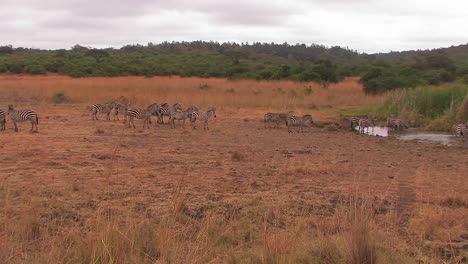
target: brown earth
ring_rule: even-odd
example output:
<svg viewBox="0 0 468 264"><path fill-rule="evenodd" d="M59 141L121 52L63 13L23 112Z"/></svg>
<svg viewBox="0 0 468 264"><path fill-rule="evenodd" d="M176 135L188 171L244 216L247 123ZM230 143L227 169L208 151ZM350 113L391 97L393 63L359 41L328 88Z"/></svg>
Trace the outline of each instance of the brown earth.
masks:
<svg viewBox="0 0 468 264"><path fill-rule="evenodd" d="M29 133L29 123L20 123L20 133L13 132L11 122L7 122L7 131L0 133L0 157L1 201L4 207L16 211L32 208L40 213L41 220L52 222L59 218L70 222L83 223L93 216L97 208L106 207L115 215L135 219L159 219L170 214L174 199L180 192L184 193L184 213L196 219L201 219L211 212L240 211L257 203L268 204L283 208L285 223L293 222L297 216L309 215L317 223L331 217L337 205L351 195L374 199L378 225L398 232L402 239L423 249L427 244L438 243L444 248L455 243L458 257L467 243L468 195L467 175L468 163L468 149L433 144L401 141L396 139L364 136L328 125L316 125L306 128L304 133L288 133L286 128L265 129L261 121L263 110L244 111L218 108L217 119L210 119L210 130L204 131L199 123L197 130L192 130L188 121L185 129L153 124L150 129L141 129L141 122L136 121L137 129L126 128L122 121L105 121L101 114L99 121L91 121L91 115L82 104L59 104L39 113L39 133ZM432 237L427 234L431 228L437 229Z"/></svg>

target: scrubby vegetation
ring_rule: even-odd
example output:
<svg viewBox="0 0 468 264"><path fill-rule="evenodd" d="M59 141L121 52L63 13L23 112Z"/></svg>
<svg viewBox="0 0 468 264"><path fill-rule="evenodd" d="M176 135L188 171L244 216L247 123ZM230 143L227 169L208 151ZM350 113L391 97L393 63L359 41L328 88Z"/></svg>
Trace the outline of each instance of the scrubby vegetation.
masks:
<svg viewBox="0 0 468 264"><path fill-rule="evenodd" d="M466 109L468 104L468 85L462 84L454 84L447 87L426 87L422 86L414 89L406 89L395 91L390 93L383 105L375 110L382 116L398 116L413 120L417 120L418 124L422 126L426 126L433 130L443 130L448 131L455 123L463 123L467 121Z"/></svg>
<svg viewBox="0 0 468 264"><path fill-rule="evenodd" d="M145 46L141 45L128 45L118 49L111 48L103 49L90 48L76 45L69 50L43 50L20 48L5 46L0 47L0 72L43 74L49 72L66 74L75 77L106 76L163 76L176 75L184 77L221 77L236 79L316 81L327 87L329 83L337 82L348 76L362 76L362 83L367 93L379 93L399 88L405 88L428 84L435 85L452 81L458 78L468 83L468 65L460 54L468 53L463 46L430 51L417 51L404 53L362 54L348 48L334 47L327 48L319 45L259 43L226 43L196 41L192 42L165 42L158 44L149 43ZM458 49L455 54L452 49Z"/></svg>

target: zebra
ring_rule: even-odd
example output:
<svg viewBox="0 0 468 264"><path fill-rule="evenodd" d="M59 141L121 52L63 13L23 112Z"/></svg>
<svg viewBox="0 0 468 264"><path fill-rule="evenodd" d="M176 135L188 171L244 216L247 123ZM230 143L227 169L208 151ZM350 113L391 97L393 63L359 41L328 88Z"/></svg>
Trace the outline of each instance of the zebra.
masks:
<svg viewBox="0 0 468 264"><path fill-rule="evenodd" d="M306 122L309 121L313 124L313 120L311 115L308 114L301 117L297 116L287 116L286 120L286 124L288 129L288 133L290 133L292 132L291 128L292 126L296 126L299 127L297 132L303 132L303 127Z"/></svg>
<svg viewBox="0 0 468 264"><path fill-rule="evenodd" d="M128 110L127 108L128 122L128 127L130 128L132 124L133 128L135 128L135 126L133 120L136 119L143 119L143 128L149 128L149 120L156 110L156 109L149 110L147 109L139 109L129 108Z"/></svg>
<svg viewBox="0 0 468 264"><path fill-rule="evenodd" d="M152 112L154 116L158 116L158 121L159 119L158 109L160 108L158 104L156 103L154 103L152 104L147 107L147 110ZM150 117L149 123L151 124L152 122L151 123L151 119Z"/></svg>
<svg viewBox="0 0 468 264"><path fill-rule="evenodd" d="M393 130L396 131L400 131L404 129L408 129L410 126L409 122L405 121L404 121L401 119L394 119L393 122Z"/></svg>
<svg viewBox="0 0 468 264"><path fill-rule="evenodd" d="M0 131L4 131L6 128L6 118L7 112L4 112L6 111L0 109Z"/></svg>
<svg viewBox="0 0 468 264"><path fill-rule="evenodd" d="M105 105L99 104L95 104L91 107L92 111L92 120L99 120L97 117L97 113L102 113L106 114L106 120L110 120L110 114L112 110L113 109L114 109L116 105L115 103L110 103L112 104Z"/></svg>
<svg viewBox="0 0 468 264"><path fill-rule="evenodd" d="M192 113L190 119L192 127L192 129L196 129L195 122L198 120L203 121L204 125L204 130L208 130L209 129L208 125L208 121L211 116L214 116L212 117L216 118L216 110L215 108L211 108L206 111L207 112L202 112L195 110Z"/></svg>
<svg viewBox="0 0 468 264"><path fill-rule="evenodd" d="M459 125L454 125L453 130L455 136L463 137L468 136L468 124L457 124Z"/></svg>
<svg viewBox="0 0 468 264"><path fill-rule="evenodd" d="M287 113L266 113L264 116L264 127L267 128L267 123L268 123L270 128L271 128L271 124L269 123L273 122L276 123L276 127L279 127L280 122L283 121L286 123L286 120L288 116L293 112L291 111Z"/></svg>
<svg viewBox="0 0 468 264"><path fill-rule="evenodd" d="M30 121L31 123L31 131L34 131L34 126L35 128L35 132L38 132L38 126L37 128L38 122L38 117L37 113L31 110L20 110L16 111L13 107L13 105L9 105L8 108L8 114L10 119L13 123L15 132L18 132L18 128L16 123L19 122Z"/></svg>
<svg viewBox="0 0 468 264"><path fill-rule="evenodd" d="M128 107L127 105L123 105L116 103L114 105L114 117L113 119L114 121L118 120L118 121L120 120L118 116L121 112L122 113L124 117L124 121L126 121L127 117L127 113L126 112Z"/></svg>
<svg viewBox="0 0 468 264"><path fill-rule="evenodd" d="M387 123L386 121L387 128L393 128L395 124L395 121L399 119L390 117L388 118L387 119Z"/></svg>
<svg viewBox="0 0 468 264"><path fill-rule="evenodd" d="M354 130L355 127L359 125L359 121L360 117L359 117L354 116L350 118L350 122L351 130Z"/></svg>
<svg viewBox="0 0 468 264"><path fill-rule="evenodd" d="M181 109L181 104L177 103L175 103L172 107L168 105L170 104L165 103L159 107L158 112L158 123L163 124L164 122L163 118L165 117L163 116L170 116L171 113Z"/></svg>
<svg viewBox="0 0 468 264"><path fill-rule="evenodd" d="M182 126L184 127L185 125L185 121L187 118L192 119L192 113L197 112L198 112L198 109L195 107L190 106L186 111L180 112L172 112L170 118L169 117L169 122L171 125L171 127L175 128L175 120L179 120L179 125L181 119L183 122Z"/></svg>
<svg viewBox="0 0 468 264"><path fill-rule="evenodd" d="M367 128L367 133L369 133L369 127L372 127L372 134L374 133L374 129L375 125L374 118L370 117L368 118L360 118L358 124L358 129L360 133L364 133L364 129Z"/></svg>

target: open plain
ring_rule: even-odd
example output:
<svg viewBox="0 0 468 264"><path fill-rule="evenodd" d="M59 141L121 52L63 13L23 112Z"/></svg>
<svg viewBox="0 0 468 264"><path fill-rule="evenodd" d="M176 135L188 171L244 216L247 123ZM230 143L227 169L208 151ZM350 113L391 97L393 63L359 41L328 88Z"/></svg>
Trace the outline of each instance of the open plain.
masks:
<svg viewBox="0 0 468 264"><path fill-rule="evenodd" d="M468 240L468 188L467 184L468 152L463 148L359 135L350 131L346 122L341 120L337 111L375 104L382 101L382 96L365 96L354 78L327 88L311 83L236 81L213 79L166 77L150 78L130 77L73 79L62 76L39 77L4 75L0 79L0 108L12 103L18 108L33 108L39 115L39 133L29 133L30 123L21 123L19 133L13 132L11 122L7 122L7 130L0 132L0 256L7 263L357 263L351 260L370 256L384 263L466 263ZM147 105L153 102L181 102L183 106L216 107L217 118L210 119L207 132L200 125L193 131L187 121L185 128L153 123L150 129L141 129L142 121L136 121L137 129L128 129L122 121L106 121L103 114L98 121L92 121L88 105L116 100L122 96L136 105ZM305 128L305 133L288 133L286 127L265 129L262 120L264 112L290 110L302 114L312 114L315 123ZM55 93L65 94L58 103Z"/></svg>

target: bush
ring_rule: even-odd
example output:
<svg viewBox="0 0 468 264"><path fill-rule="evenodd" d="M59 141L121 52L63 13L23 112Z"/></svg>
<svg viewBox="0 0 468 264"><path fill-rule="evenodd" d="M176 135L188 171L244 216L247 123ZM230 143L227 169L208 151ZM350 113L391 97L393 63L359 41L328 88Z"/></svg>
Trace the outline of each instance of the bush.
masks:
<svg viewBox="0 0 468 264"><path fill-rule="evenodd" d="M62 103L66 101L66 97L64 92L57 92L53 94L52 100L55 104Z"/></svg>
<svg viewBox="0 0 468 264"><path fill-rule="evenodd" d="M313 93L313 88L310 86L306 86L305 85L304 90L305 95L309 95Z"/></svg>

